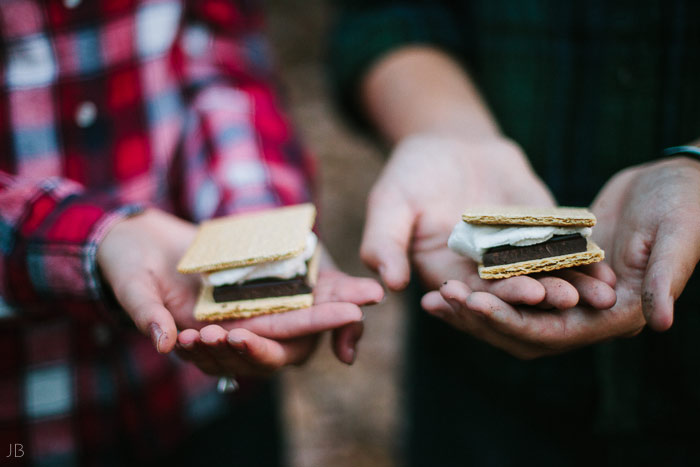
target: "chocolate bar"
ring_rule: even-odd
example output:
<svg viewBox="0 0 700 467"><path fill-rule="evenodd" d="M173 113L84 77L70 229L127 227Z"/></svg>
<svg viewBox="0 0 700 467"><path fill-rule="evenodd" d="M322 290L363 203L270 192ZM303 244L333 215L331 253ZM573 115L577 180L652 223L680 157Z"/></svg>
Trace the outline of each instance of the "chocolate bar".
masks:
<svg viewBox="0 0 700 467"><path fill-rule="evenodd" d="M232 284L214 287L213 292L213 298L216 303L274 297L292 296L311 293L312 289L307 282L306 276L298 276L291 279L264 278L240 284Z"/></svg>
<svg viewBox="0 0 700 467"><path fill-rule="evenodd" d="M519 247L508 245L491 248L486 251L483 256L483 265L487 267L514 263L575 253L587 251L587 240L579 234L571 234L569 235L556 235L546 242L533 245Z"/></svg>

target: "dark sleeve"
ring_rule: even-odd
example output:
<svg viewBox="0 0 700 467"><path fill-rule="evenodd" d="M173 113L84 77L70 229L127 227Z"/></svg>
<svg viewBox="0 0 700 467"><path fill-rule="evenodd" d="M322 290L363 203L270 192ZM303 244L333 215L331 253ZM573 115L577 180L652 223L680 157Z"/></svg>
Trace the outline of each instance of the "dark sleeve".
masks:
<svg viewBox="0 0 700 467"><path fill-rule="evenodd" d="M329 76L334 96L343 113L358 124L363 125L363 116L358 97L359 85L366 72L383 55L393 50L409 44L419 44L432 45L451 53L458 53L461 41L459 27L450 8L438 1L368 1L336 0L337 18L331 33L328 55Z"/></svg>

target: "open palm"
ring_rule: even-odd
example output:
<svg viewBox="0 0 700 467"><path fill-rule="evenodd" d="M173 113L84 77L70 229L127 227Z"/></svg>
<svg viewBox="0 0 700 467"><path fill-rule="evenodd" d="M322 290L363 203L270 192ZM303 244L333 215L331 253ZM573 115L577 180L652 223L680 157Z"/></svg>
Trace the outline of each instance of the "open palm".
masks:
<svg viewBox="0 0 700 467"><path fill-rule="evenodd" d="M219 354L228 358L233 351L248 350L247 365L253 367L259 364L264 369L276 368L284 365L303 361L312 351L319 332L334 330L334 349L341 360L349 364L355 358L355 344L362 332L362 312L358 306L380 301L384 291L374 280L350 277L336 270L327 256L322 258L322 269L315 292L315 304L310 308L278 315L223 322L219 325L207 325L194 319L193 311L200 285L199 277L176 273L176 264L194 237L195 229L193 225L168 214L152 209L143 214L121 222L110 231L98 249L98 260L105 279L112 288L118 301L140 330L151 337L157 350L162 353L168 353L175 347L180 329L181 355L199 364L200 354ZM222 350L220 337L229 335L233 348Z"/></svg>

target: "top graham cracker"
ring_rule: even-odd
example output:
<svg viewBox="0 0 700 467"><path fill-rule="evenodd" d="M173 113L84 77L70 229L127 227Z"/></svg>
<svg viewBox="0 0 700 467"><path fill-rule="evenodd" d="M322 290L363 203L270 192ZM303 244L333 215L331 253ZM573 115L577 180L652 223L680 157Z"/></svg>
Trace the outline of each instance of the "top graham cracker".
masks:
<svg viewBox="0 0 700 467"><path fill-rule="evenodd" d="M473 224L502 225L545 226L584 227L593 227L597 221L595 215L585 208L565 207L506 206L482 206L467 209L461 217L465 222Z"/></svg>
<svg viewBox="0 0 700 467"><path fill-rule="evenodd" d="M257 212L229 216L205 221L200 225L196 238L181 260L177 269L182 273L209 272L289 258L301 254L305 247L307 235L311 230L315 220L316 208L308 203Z"/></svg>

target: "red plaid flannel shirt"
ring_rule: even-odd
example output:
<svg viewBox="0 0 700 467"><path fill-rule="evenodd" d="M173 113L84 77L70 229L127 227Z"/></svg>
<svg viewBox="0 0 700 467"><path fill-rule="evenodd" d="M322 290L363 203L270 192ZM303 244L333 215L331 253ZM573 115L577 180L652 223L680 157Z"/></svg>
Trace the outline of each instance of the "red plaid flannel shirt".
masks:
<svg viewBox="0 0 700 467"><path fill-rule="evenodd" d="M110 225L150 204L195 221L240 210L308 201L312 166L296 141L269 84L270 73L261 27L260 7L256 2L240 0L1 0L0 5L0 311L0 448L20 442L27 460L39 463L94 463L119 453L116 439L129 442L131 451L144 454L173 446L190 427L218 411L223 400L212 391L213 381L192 367L156 354L151 344L111 308L94 260L97 246Z"/></svg>

